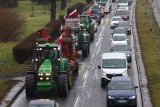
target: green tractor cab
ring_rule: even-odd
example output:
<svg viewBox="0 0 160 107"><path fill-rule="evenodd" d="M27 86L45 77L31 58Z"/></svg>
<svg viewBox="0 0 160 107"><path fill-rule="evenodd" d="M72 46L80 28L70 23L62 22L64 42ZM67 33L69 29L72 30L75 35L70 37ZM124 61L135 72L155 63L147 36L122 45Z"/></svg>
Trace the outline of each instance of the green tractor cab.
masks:
<svg viewBox="0 0 160 107"><path fill-rule="evenodd" d="M79 15L80 21L80 27L84 27L82 28L87 30L86 31L90 34L90 41L93 41L94 39L94 32L95 34L94 28L94 24L90 18L90 16L85 14L81 15Z"/></svg>
<svg viewBox="0 0 160 107"><path fill-rule="evenodd" d="M69 63L66 58L61 58L58 48L57 44L51 43L47 43L43 44L37 44L34 50L34 53L31 67L33 67L26 74L25 80L26 94L27 97L33 97L35 96L37 92L41 92L43 91L47 92L51 92L56 89L58 93L58 95L63 96L67 96L69 87L71 84L71 76L72 72L70 71L70 67Z"/></svg>

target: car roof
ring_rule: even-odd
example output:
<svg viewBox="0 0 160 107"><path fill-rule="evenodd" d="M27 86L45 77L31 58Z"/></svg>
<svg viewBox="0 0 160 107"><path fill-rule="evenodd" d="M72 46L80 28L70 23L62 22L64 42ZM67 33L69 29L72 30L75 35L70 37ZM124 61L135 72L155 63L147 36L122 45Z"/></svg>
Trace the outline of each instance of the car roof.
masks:
<svg viewBox="0 0 160 107"><path fill-rule="evenodd" d="M123 27L119 27L115 28L115 30L118 29L126 29Z"/></svg>
<svg viewBox="0 0 160 107"><path fill-rule="evenodd" d="M115 18L121 18L121 16L113 16L112 19Z"/></svg>
<svg viewBox="0 0 160 107"><path fill-rule="evenodd" d="M113 34L113 38L115 36L126 36L126 34Z"/></svg>
<svg viewBox="0 0 160 107"><path fill-rule="evenodd" d="M116 81L114 82L119 81L131 81L131 78L128 76L116 76L111 78L113 79L110 81Z"/></svg>
<svg viewBox="0 0 160 107"><path fill-rule="evenodd" d="M103 53L102 55L102 59L125 59L126 58L126 54L124 53L120 53L116 52L114 53L110 52L112 53Z"/></svg>
<svg viewBox="0 0 160 107"><path fill-rule="evenodd" d="M38 99L34 100L31 100L29 104L30 105L34 105L39 104L37 105L42 104L50 104L50 105L54 104L55 101L54 100L46 99Z"/></svg>

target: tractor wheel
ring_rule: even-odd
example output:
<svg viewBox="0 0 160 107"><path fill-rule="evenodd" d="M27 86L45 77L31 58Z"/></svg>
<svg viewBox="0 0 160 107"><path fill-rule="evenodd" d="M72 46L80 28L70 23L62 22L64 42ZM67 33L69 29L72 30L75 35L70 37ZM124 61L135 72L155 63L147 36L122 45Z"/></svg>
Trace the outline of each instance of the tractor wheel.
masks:
<svg viewBox="0 0 160 107"><path fill-rule="evenodd" d="M70 66L70 64L67 60L66 63L65 67L66 65L65 70L66 71L68 72L68 89L70 89L72 85L72 72Z"/></svg>
<svg viewBox="0 0 160 107"><path fill-rule="evenodd" d="M90 45L88 45L88 54L90 54Z"/></svg>
<svg viewBox="0 0 160 107"><path fill-rule="evenodd" d="M58 95L62 97L66 97L68 94L68 83L67 79L68 81L68 76L65 74L61 74L58 76L58 80L57 87L58 85L57 89L58 87L57 91L58 89Z"/></svg>
<svg viewBox="0 0 160 107"><path fill-rule="evenodd" d="M83 58L88 56L88 44L82 44L82 54Z"/></svg>
<svg viewBox="0 0 160 107"><path fill-rule="evenodd" d="M33 74L27 74L27 75L25 79L26 95L28 97L34 97L36 93L36 80Z"/></svg>

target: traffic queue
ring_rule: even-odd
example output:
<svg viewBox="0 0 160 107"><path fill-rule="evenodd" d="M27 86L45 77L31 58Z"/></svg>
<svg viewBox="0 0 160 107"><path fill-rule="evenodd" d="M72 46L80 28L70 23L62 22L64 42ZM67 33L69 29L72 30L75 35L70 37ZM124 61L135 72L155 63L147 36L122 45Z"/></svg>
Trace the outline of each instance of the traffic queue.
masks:
<svg viewBox="0 0 160 107"><path fill-rule="evenodd" d="M136 90L137 86L134 86L134 85L131 78L128 73L128 71L130 68L130 63L132 63L132 58L130 44L129 36L133 35L132 34L132 31L131 26L129 21L130 19L129 13L130 15L129 5L131 5L131 1L125 0L117 0L117 8L115 13L110 22L110 28L113 29L113 33L111 33L112 37L110 40L111 40L111 48L109 53L103 53L101 58L101 62L98 66L98 70L99 68L101 72L101 86L102 88L106 88L106 97L107 107L114 106L131 106L136 107L137 105L137 101ZM98 25L102 24L101 23L101 18L105 17L106 13L110 13L112 10L112 0L105 1L103 0L104 1L95 2L95 3L91 8L84 12L84 14L74 18L70 19L70 17L66 18L66 21L67 27L69 26L71 29L66 28L63 34L66 34L64 37L66 40L61 43L62 45L61 46L63 52L65 51L66 46L70 46L71 43L73 46L66 49L75 48L74 50L75 51L70 53L74 54L74 58L71 59L70 56L66 57L65 56L64 62L65 62L63 67L61 68L53 68L56 69L64 69L65 70L78 72L78 63L76 58L75 60L75 53L79 54L78 53L79 50L82 50L82 55L84 58L87 57L90 52L90 42L94 40L94 36L93 38L89 37L90 39L86 39L82 41L79 41L83 39L82 38L80 39L78 32L82 33L81 37L88 38L86 35L91 35L98 30ZM73 76L72 78L72 74L70 71L70 76L63 75L67 73L61 73L61 77L60 75L59 80L56 85L52 84L57 88L62 90L58 93L62 96L67 96L68 90L72 85L71 83ZM44 100L43 101L39 100L33 100L29 103L28 107L38 107L41 105L45 105L48 107L59 107L59 103L58 105L54 100L48 100ZM67 69L67 68L71 62L75 63L76 66L74 70ZM69 43L68 44L69 40L65 38L70 37L70 35L73 42ZM58 46L56 46L56 49L54 46L54 48L57 54L58 52ZM58 53L57 59L55 60L62 60ZM58 43L63 37L63 35L58 39ZM38 75L42 77L43 79L44 75ZM49 44L45 47L48 49ZM43 48L42 45L39 49L39 50ZM67 34L67 32L71 32L68 35ZM49 61L47 59L46 65ZM45 83L41 84L43 83L39 84L39 85L43 85ZM52 75L50 74L48 73L48 76ZM62 47L65 43L66 45ZM78 25L78 29L76 28Z"/></svg>

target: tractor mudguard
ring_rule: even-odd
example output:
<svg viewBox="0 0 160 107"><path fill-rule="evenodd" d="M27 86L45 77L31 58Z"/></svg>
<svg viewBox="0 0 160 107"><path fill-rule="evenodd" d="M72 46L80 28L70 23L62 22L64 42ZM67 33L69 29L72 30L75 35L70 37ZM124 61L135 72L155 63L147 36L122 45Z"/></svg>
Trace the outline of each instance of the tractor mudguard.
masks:
<svg viewBox="0 0 160 107"><path fill-rule="evenodd" d="M60 71L65 71L65 64L67 60L66 58L61 58L60 67Z"/></svg>

